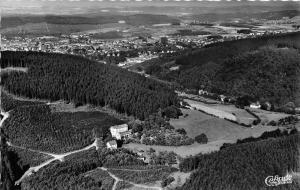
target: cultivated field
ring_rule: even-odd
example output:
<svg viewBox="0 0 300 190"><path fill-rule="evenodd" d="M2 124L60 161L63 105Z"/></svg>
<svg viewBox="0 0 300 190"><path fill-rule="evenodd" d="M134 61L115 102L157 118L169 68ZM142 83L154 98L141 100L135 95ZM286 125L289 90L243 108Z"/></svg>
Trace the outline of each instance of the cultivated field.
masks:
<svg viewBox="0 0 300 190"><path fill-rule="evenodd" d="M225 111L221 110L216 107L209 106L208 104L205 104L201 102L188 99L184 99L184 101L188 103L192 108L203 111L203 112L214 115L215 116L220 118L225 119L225 118L233 121L237 121L237 118L232 113Z"/></svg>
<svg viewBox="0 0 300 190"><path fill-rule="evenodd" d="M217 117L231 120L240 123L248 125L251 125L256 118L247 112L246 110L237 108L233 105L217 104L208 104L198 101L188 99L184 99L185 103L186 102L192 107L205 112L209 114L211 114Z"/></svg>

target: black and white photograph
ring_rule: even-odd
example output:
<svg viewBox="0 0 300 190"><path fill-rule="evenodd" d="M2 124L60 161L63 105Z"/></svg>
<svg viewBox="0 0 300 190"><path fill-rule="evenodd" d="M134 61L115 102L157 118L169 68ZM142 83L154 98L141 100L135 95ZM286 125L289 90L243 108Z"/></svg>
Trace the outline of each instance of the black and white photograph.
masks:
<svg viewBox="0 0 300 190"><path fill-rule="evenodd" d="M300 190L300 0L104 0L0 0L0 190Z"/></svg>

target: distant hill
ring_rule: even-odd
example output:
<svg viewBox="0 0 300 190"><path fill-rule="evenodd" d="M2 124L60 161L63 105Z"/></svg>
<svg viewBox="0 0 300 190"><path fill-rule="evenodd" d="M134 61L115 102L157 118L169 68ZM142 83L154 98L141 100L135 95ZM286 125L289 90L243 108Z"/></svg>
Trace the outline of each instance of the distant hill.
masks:
<svg viewBox="0 0 300 190"><path fill-rule="evenodd" d="M300 11L298 10L283 10L279 11L271 11L254 13L250 13L246 11L244 12L221 13L213 13L199 14L195 14L191 16L187 16L193 19L197 19L197 20L213 22L216 21L228 21L234 19L240 19L244 20L257 19L276 20L281 18L286 17L292 18L300 15Z"/></svg>
<svg viewBox="0 0 300 190"><path fill-rule="evenodd" d="M84 24L88 24L95 25L99 24L116 23L121 20L123 20L127 23L133 25L148 25L165 23L178 22L178 19L174 18L164 15L140 14L136 14L134 15L107 15L85 16L75 16L65 15L67 16L48 15L42 16L44 15L33 16L35 15L29 16L24 15L22 16L8 16L2 18L2 28L13 27L23 25L29 23L37 23L60 24L77 25Z"/></svg>
<svg viewBox="0 0 300 190"><path fill-rule="evenodd" d="M194 89L198 90L203 88L209 91L221 94L236 96L241 96L248 95L256 99L271 101L274 105L281 106L290 101L300 104L300 98L299 94L300 90L300 52L300 32L296 33L274 36L266 36L254 39L247 39L217 43L194 51L180 57L175 61L175 65L179 66L179 70L171 71L164 69L165 65L161 66L162 69L157 69L153 74L163 79L180 84L184 88Z"/></svg>

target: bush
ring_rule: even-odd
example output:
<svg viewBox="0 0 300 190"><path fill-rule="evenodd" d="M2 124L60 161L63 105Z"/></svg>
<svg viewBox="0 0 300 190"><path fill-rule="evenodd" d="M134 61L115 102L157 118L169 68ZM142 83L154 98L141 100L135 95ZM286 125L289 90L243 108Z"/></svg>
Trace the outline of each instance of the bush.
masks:
<svg viewBox="0 0 300 190"><path fill-rule="evenodd" d="M165 187L172 183L175 179L173 178L175 177L167 177L169 178L164 179L161 184L162 187Z"/></svg>
<svg viewBox="0 0 300 190"><path fill-rule="evenodd" d="M268 125L275 126L278 124L273 120L269 122Z"/></svg>
<svg viewBox="0 0 300 190"><path fill-rule="evenodd" d="M182 113L180 109L175 106L170 106L162 110L162 116L164 117L173 118L177 118L182 115Z"/></svg>
<svg viewBox="0 0 300 190"><path fill-rule="evenodd" d="M176 129L176 132L180 133L178 134L186 135L187 134L185 130L186 129L181 128L180 129Z"/></svg>
<svg viewBox="0 0 300 190"><path fill-rule="evenodd" d="M208 140L207 136L203 133L195 137L195 141L201 144L205 144L209 141Z"/></svg>

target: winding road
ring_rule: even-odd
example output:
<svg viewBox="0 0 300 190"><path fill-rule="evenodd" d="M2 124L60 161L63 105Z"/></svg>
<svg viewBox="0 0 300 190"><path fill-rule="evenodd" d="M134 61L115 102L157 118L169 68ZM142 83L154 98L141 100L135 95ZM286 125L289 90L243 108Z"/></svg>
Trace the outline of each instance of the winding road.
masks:
<svg viewBox="0 0 300 190"><path fill-rule="evenodd" d="M57 160L61 162L63 162L65 157L74 154L84 151L88 150L95 147L97 151L98 147L98 138L95 138L94 142L88 146L81 149L61 154L56 154L48 152L36 150L16 145L12 144L11 142L7 142L7 145L13 147L25 150L28 150L32 152L35 152L47 155L53 157L37 166L31 167L22 175L22 177L15 182L15 185L19 185L25 178L33 174L38 171L42 168ZM115 190L119 181L124 181L134 186L139 188L154 189L160 190L163 188L158 187L145 185L141 184L137 184L132 182L123 180L119 178L110 172L109 172L107 168L102 167L99 169L101 169L108 172L108 173L115 181L113 185L112 190ZM10 115L9 112L5 112L2 108L1 104L0 107L0 113L3 117L0 122L0 129L7 118L8 119Z"/></svg>
<svg viewBox="0 0 300 190"><path fill-rule="evenodd" d="M46 155L53 157L52 158L44 162L39 165L32 167L29 168L22 176L22 177L15 182L15 185L19 185L25 178L33 174L38 171L42 168L57 160L61 162L63 162L65 157L74 154L94 148L98 149L98 143L99 139L95 138L94 142L88 146L81 149L61 154L56 154L48 152L36 150L12 144L11 142L6 142L8 146L9 146L21 149L39 153ZM131 183L133 182L123 180L119 178L110 172L109 172L107 168L102 167L99 169L101 169L108 172L108 173L115 181L113 185L112 190L115 190L119 181L124 181L131 184L132 185L139 188L154 189L160 190L163 188L158 187L139 184ZM16 71L19 72L28 72L28 68L20 67L8 67L4 68L0 68L0 75L4 73ZM0 102L0 113L2 117L2 118L0 122L0 128L1 130L2 126L6 119L8 119L10 115L9 111L5 112L2 108L1 99ZM47 102L48 105L52 103L48 102Z"/></svg>
<svg viewBox="0 0 300 190"><path fill-rule="evenodd" d="M39 153L48 155L53 157L52 159L48 160L37 166L31 167L26 171L20 179L15 182L16 185L19 185L25 177L32 175L33 173L38 171L40 169L48 165L54 161L58 160L61 162L63 162L65 157L70 155L78 153L83 151L88 150L94 147L95 147L97 151L98 147L98 138L96 138L94 142L90 145L84 148L77 150L69 152L62 154L56 154L40 151L29 149L22 147L14 145L8 142L7 144L10 146L14 147L28 150Z"/></svg>

